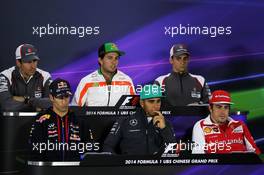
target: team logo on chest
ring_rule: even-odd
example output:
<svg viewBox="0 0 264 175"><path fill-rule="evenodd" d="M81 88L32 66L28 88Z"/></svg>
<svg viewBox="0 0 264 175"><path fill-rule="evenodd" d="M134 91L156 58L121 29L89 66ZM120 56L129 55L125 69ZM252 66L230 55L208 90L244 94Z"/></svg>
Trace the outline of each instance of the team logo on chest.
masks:
<svg viewBox="0 0 264 175"><path fill-rule="evenodd" d="M204 127L203 132L204 130L204 133L208 134L212 132L212 129L209 127Z"/></svg>
<svg viewBox="0 0 264 175"><path fill-rule="evenodd" d="M194 89L191 91L191 96L194 98L201 98L201 94L196 88L192 88Z"/></svg>
<svg viewBox="0 0 264 175"><path fill-rule="evenodd" d="M56 124L52 123L48 125L49 129L54 129L55 125Z"/></svg>
<svg viewBox="0 0 264 175"><path fill-rule="evenodd" d="M129 122L130 125L132 126L136 126L138 123L139 122L135 119L131 119Z"/></svg>
<svg viewBox="0 0 264 175"><path fill-rule="evenodd" d="M205 135L216 134L220 134L220 131L218 127L216 126L204 126L203 129L203 131Z"/></svg>
<svg viewBox="0 0 264 175"><path fill-rule="evenodd" d="M233 133L243 133L243 127L241 126L239 126L233 129Z"/></svg>
<svg viewBox="0 0 264 175"><path fill-rule="evenodd" d="M37 87L35 91L35 95L34 93L35 98L41 98L42 96L42 91L41 87Z"/></svg>
<svg viewBox="0 0 264 175"><path fill-rule="evenodd" d="M58 136L57 128L55 124L56 123L50 123L48 126L48 136L49 138L53 138Z"/></svg>
<svg viewBox="0 0 264 175"><path fill-rule="evenodd" d="M50 115L48 114L44 114L46 115L42 115L38 120L35 120L40 123L41 123L46 120L50 118Z"/></svg>
<svg viewBox="0 0 264 175"><path fill-rule="evenodd" d="M214 127L212 128L214 132L218 133L219 132L219 128L218 127Z"/></svg>

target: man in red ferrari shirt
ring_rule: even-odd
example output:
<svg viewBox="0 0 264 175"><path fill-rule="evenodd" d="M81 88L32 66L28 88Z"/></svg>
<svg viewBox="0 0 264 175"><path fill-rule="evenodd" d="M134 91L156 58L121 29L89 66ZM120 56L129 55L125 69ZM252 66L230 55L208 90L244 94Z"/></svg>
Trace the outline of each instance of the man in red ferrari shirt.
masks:
<svg viewBox="0 0 264 175"><path fill-rule="evenodd" d="M217 90L212 93L212 95L209 101L209 107L210 115L204 119L200 120L194 125L192 139L195 144L192 150L192 154L217 153L224 153L247 152L253 152L260 155L260 150L256 145L252 136L246 125L243 122L234 120L229 117L230 107L232 103L230 95L228 92L221 90Z"/></svg>

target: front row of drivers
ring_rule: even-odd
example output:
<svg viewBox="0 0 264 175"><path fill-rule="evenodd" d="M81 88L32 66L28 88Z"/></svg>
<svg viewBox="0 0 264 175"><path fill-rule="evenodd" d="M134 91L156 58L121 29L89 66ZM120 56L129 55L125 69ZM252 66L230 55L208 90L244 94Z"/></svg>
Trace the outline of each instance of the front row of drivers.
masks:
<svg viewBox="0 0 264 175"><path fill-rule="evenodd" d="M172 124L163 116L160 110L162 94L160 86L156 85L145 85L140 94L140 107L136 110L135 114L116 121L113 126L103 144L94 143L93 134L90 128L83 128L77 117L73 112L69 110L69 104L72 94L69 82L62 79L55 79L49 87L49 96L52 106L47 110L38 114L37 118L32 127L30 133L30 143L33 154L37 159L46 160L67 160L80 159L80 155L90 151L97 151L110 152L114 154L118 153L132 155L150 155L162 152L169 143L176 143L176 139ZM223 153L246 152L253 152L260 155L260 150L256 145L247 127L243 122L234 120L228 116L232 104L229 92L218 90L213 92L209 102L209 109L210 113L206 118L196 122L193 128L193 133L192 137L193 145L191 150L193 154L208 153Z"/></svg>

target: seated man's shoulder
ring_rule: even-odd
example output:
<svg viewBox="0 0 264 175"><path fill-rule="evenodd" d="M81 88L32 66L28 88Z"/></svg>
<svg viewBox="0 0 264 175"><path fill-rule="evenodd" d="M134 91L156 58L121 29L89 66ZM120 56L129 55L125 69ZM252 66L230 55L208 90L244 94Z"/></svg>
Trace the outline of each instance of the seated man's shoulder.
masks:
<svg viewBox="0 0 264 175"><path fill-rule="evenodd" d="M146 117L141 114L142 113L137 112L136 113L125 118L124 121L127 125L131 125L131 123L135 123L133 124L140 122L142 119L142 117Z"/></svg>
<svg viewBox="0 0 264 175"><path fill-rule="evenodd" d="M15 66L11 67L7 69L6 69L0 73L1 76L4 76L10 80L11 80L12 73L15 69Z"/></svg>
<svg viewBox="0 0 264 175"><path fill-rule="evenodd" d="M47 79L51 77L50 73L41 69L37 68L37 72L42 76L45 78L43 79Z"/></svg>
<svg viewBox="0 0 264 175"><path fill-rule="evenodd" d="M165 75L162 75L155 79L157 80L154 80L160 82L164 80L165 78L170 76L170 73L169 73Z"/></svg>
<svg viewBox="0 0 264 175"><path fill-rule="evenodd" d="M235 127L244 126L245 124L243 121L231 119L231 121L229 125L231 127ZM230 119L229 118L229 120L230 120Z"/></svg>
<svg viewBox="0 0 264 175"><path fill-rule="evenodd" d="M132 80L131 79L128 75L123 72L119 70L118 70L116 75L118 75L116 76L120 79Z"/></svg>
<svg viewBox="0 0 264 175"><path fill-rule="evenodd" d="M96 70L92 72L91 73L85 76L81 79L81 82L88 82L101 81L102 80L102 76L98 73L98 70Z"/></svg>
<svg viewBox="0 0 264 175"><path fill-rule="evenodd" d="M195 79L198 80L201 85L203 85L205 82L205 78L204 77L200 75L196 75L192 74L189 73L190 76Z"/></svg>
<svg viewBox="0 0 264 175"><path fill-rule="evenodd" d="M68 116L70 120L75 121L79 121L81 118L81 116L77 116L73 111L69 111Z"/></svg>
<svg viewBox="0 0 264 175"><path fill-rule="evenodd" d="M205 78L203 76L189 73L190 76L199 80L205 81Z"/></svg>
<svg viewBox="0 0 264 175"><path fill-rule="evenodd" d="M194 128L201 127L204 125L212 125L208 123L207 124L206 119L201 119L199 120L194 124Z"/></svg>
<svg viewBox="0 0 264 175"><path fill-rule="evenodd" d="M132 115L130 116L119 118L119 119L115 121L114 125L115 125L118 126L116 125L128 126L131 121L132 120L136 120L138 119L134 116L136 115Z"/></svg>
<svg viewBox="0 0 264 175"><path fill-rule="evenodd" d="M39 123L45 123L43 122L47 121L51 119L51 114L50 114L46 111L44 112L39 113L36 117L36 122Z"/></svg>

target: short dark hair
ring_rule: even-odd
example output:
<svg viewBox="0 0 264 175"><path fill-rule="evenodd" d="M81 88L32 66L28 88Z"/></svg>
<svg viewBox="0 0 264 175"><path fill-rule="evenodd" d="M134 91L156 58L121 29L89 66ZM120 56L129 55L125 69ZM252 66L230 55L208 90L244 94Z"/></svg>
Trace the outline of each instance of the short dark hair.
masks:
<svg viewBox="0 0 264 175"><path fill-rule="evenodd" d="M99 58L103 59L106 54L104 53L100 55L99 54Z"/></svg>

